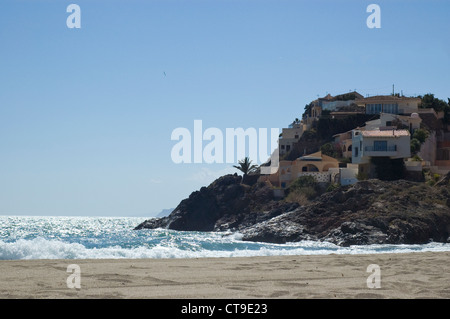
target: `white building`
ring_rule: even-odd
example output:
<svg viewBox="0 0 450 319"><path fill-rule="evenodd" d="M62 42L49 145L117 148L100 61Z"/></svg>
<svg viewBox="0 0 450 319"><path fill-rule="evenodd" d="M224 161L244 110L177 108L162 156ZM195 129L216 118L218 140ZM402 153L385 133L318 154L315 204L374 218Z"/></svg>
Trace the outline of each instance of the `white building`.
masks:
<svg viewBox="0 0 450 319"><path fill-rule="evenodd" d="M352 164L369 164L372 157L388 157L391 159L408 158L411 156L410 149L410 134L408 130L360 130L356 129L352 131Z"/></svg>
<svg viewBox="0 0 450 319"><path fill-rule="evenodd" d="M379 119L366 122L366 124L363 129L366 130L385 130L394 129L400 124L409 129L410 133L414 132L415 130L420 128L420 125L422 121L418 113L412 113L409 115L399 115L388 113L380 113L380 117Z"/></svg>
<svg viewBox="0 0 450 319"><path fill-rule="evenodd" d="M347 167L343 168L342 167L336 168L330 168L329 171L331 174L331 179L333 183L339 184L343 186L348 185L354 184L358 181L357 177L358 173L358 165L356 164L347 164Z"/></svg>

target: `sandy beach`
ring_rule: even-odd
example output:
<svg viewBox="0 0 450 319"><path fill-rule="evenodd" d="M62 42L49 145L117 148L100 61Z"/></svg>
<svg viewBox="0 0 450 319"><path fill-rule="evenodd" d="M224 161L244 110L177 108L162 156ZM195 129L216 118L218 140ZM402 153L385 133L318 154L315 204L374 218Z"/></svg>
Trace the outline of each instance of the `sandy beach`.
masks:
<svg viewBox="0 0 450 319"><path fill-rule="evenodd" d="M55 260L17 260L0 262L0 298L7 298L234 298L410 298L450 298L450 252L428 252L422 253L355 255L287 256L185 259L137 259ZM368 288L367 277L376 274L367 272L367 267L372 264L379 265L380 288ZM80 288L68 288L67 278L74 275L66 270L71 263L79 266Z"/></svg>

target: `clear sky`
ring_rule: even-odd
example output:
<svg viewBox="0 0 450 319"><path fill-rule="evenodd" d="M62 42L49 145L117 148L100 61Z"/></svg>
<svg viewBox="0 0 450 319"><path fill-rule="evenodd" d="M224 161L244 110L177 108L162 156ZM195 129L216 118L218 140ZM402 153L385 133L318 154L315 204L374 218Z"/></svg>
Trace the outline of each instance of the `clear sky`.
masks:
<svg viewBox="0 0 450 319"><path fill-rule="evenodd" d="M355 90L364 95L390 94L394 83L396 91L409 96L429 93L446 100L450 95L450 0L426 0L353 1L337 0L90 0L1 0L0 5L0 214L55 215L98 215L121 216L151 215L165 208L173 208L193 191L205 186L222 174L235 171L230 164L174 164L171 158L171 149L177 142L171 140L171 132L179 126L193 131L194 120L202 120L203 128L282 128L301 116L305 104L328 93L333 95ZM366 7L372 3L379 4L381 11L381 28L368 29ZM81 28L68 29L66 8L72 2L81 8Z"/></svg>

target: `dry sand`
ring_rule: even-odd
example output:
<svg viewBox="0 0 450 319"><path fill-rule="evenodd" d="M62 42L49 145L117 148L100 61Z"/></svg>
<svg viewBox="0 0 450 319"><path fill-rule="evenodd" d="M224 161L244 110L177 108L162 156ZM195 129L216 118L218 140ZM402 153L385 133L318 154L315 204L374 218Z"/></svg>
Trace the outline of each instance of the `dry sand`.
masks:
<svg viewBox="0 0 450 319"><path fill-rule="evenodd" d="M21 260L0 262L0 298L227 298L403 298L450 298L450 252L428 252L423 253L352 255L294 256L181 259L49 260ZM372 274L367 272L367 267L371 264L379 264L381 276L381 288L367 288L367 278ZM66 271L69 264L77 264L80 268L81 289L68 288L67 279L71 274Z"/></svg>

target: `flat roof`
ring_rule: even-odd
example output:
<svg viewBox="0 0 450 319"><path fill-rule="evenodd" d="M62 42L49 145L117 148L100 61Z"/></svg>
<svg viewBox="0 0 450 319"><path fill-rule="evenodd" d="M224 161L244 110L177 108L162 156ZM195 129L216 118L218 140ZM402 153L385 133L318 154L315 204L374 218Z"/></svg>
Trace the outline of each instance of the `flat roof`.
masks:
<svg viewBox="0 0 450 319"><path fill-rule="evenodd" d="M303 156L298 158L301 161L322 161L322 157L310 156Z"/></svg>
<svg viewBox="0 0 450 319"><path fill-rule="evenodd" d="M377 130L364 130L366 131L361 131L362 136L365 137L395 137L406 136L410 136L410 135L409 131L405 130L385 130L381 131Z"/></svg>
<svg viewBox="0 0 450 319"><path fill-rule="evenodd" d="M383 101L387 102L388 101L413 101L411 100L421 101L421 99L416 97L409 97L401 96L401 97L389 95L375 95L377 96L372 96L359 99L356 99L356 102L360 102L362 101L366 102Z"/></svg>

